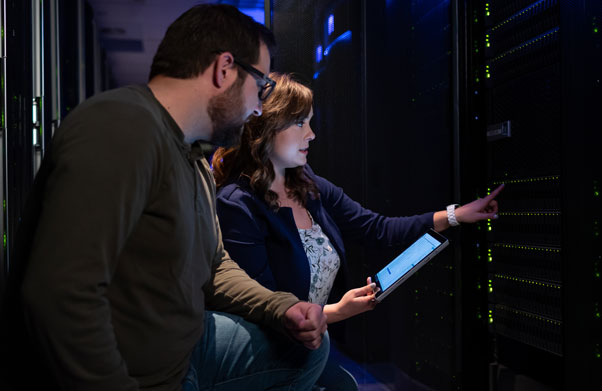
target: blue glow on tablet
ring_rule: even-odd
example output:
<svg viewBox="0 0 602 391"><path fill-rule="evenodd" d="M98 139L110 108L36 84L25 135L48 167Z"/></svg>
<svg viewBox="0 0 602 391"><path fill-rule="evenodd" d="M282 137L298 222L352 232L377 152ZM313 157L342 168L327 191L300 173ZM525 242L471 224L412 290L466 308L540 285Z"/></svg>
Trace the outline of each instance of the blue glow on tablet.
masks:
<svg viewBox="0 0 602 391"><path fill-rule="evenodd" d="M441 245L441 242L437 240L432 236L427 233L415 242L392 261L383 269L377 273L377 277L380 282L381 288L384 291L402 277L436 248Z"/></svg>

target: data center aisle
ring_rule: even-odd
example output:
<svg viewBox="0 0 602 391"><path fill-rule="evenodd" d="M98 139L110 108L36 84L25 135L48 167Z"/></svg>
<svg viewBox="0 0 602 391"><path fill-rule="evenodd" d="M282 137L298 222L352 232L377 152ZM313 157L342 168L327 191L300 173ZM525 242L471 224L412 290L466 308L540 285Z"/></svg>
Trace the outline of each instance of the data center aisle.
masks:
<svg viewBox="0 0 602 391"><path fill-rule="evenodd" d="M346 356L338 350L332 350L332 354L340 364L352 374L358 383L360 391L437 391L412 379L406 374L390 362L370 363L358 363Z"/></svg>

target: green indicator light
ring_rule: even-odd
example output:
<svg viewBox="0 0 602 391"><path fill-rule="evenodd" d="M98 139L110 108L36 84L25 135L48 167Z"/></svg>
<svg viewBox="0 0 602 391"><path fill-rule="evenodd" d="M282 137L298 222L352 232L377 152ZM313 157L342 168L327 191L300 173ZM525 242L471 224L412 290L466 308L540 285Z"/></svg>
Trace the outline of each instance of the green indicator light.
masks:
<svg viewBox="0 0 602 391"><path fill-rule="evenodd" d="M488 228L488 231L492 231L492 227L490 225Z"/></svg>
<svg viewBox="0 0 602 391"><path fill-rule="evenodd" d="M480 313L478 314L477 315L477 319L482 319L482 315Z"/></svg>
<svg viewBox="0 0 602 391"><path fill-rule="evenodd" d="M476 23L478 23L478 18L475 18L474 21Z"/></svg>
<svg viewBox="0 0 602 391"><path fill-rule="evenodd" d="M492 324L493 323L493 319L491 316L489 319L489 323Z"/></svg>
<svg viewBox="0 0 602 391"><path fill-rule="evenodd" d="M480 79L477 77L475 80L477 83L480 82Z"/></svg>
<svg viewBox="0 0 602 391"><path fill-rule="evenodd" d="M596 312L595 315L595 317L599 319L601 316L600 312Z"/></svg>
<svg viewBox="0 0 602 391"><path fill-rule="evenodd" d="M594 34L595 33L598 33L598 28L597 27L593 29Z"/></svg>
<svg viewBox="0 0 602 391"><path fill-rule="evenodd" d="M600 191L595 191L594 194L594 196L598 197L600 193L598 192Z"/></svg>
<svg viewBox="0 0 602 391"><path fill-rule="evenodd" d="M477 286L478 291L479 290L481 289L481 285L479 283Z"/></svg>
<svg viewBox="0 0 602 391"><path fill-rule="evenodd" d="M416 311L415 316L416 317L418 317L418 313Z"/></svg>
<svg viewBox="0 0 602 391"><path fill-rule="evenodd" d="M600 272L596 272L595 275L596 278L600 278Z"/></svg>
<svg viewBox="0 0 602 391"><path fill-rule="evenodd" d="M601 354L600 353L596 353L596 358L600 359L601 358Z"/></svg>
<svg viewBox="0 0 602 391"><path fill-rule="evenodd" d="M493 261L492 257L488 257L488 262L492 262Z"/></svg>
<svg viewBox="0 0 602 391"><path fill-rule="evenodd" d="M491 76L488 72L486 75L486 78L490 78Z"/></svg>
<svg viewBox="0 0 602 391"><path fill-rule="evenodd" d="M488 43L487 42L486 47L490 47L490 43Z"/></svg>
<svg viewBox="0 0 602 391"><path fill-rule="evenodd" d="M7 237L5 232L3 235L3 244L4 248L6 248L7 242Z"/></svg>
<svg viewBox="0 0 602 391"><path fill-rule="evenodd" d="M486 16L490 16L490 12L488 10L486 13Z"/></svg>

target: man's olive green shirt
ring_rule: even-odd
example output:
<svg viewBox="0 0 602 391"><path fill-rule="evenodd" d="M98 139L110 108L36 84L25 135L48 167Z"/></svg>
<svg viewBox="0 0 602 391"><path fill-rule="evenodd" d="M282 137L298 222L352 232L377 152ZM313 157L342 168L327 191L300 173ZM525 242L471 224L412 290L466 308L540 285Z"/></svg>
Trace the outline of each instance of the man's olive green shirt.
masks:
<svg viewBox="0 0 602 391"><path fill-rule="evenodd" d="M282 319L286 310L299 300L290 293L272 293L247 276L224 250L216 214L215 185L207 161L196 158L176 123L145 86L133 86L106 92L86 101L68 115L55 134L49 161L51 168L43 194L43 201L23 288L27 311L33 332L62 388L88 390L178 390L189 365L189 355L202 334L205 308L238 314L249 320L282 330Z"/></svg>

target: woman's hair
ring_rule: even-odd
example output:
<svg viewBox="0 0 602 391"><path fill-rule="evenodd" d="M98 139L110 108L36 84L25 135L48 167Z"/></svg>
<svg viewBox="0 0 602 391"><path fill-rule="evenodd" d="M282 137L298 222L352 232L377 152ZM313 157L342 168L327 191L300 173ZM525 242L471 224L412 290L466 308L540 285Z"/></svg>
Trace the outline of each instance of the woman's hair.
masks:
<svg viewBox="0 0 602 391"><path fill-rule="evenodd" d="M215 153L212 160L214 174L218 188L237 179L241 174L250 178L250 186L257 195L265 200L269 207L276 211L279 207L278 195L269 189L275 177L273 166L269 156L273 150L275 137L277 133L307 118L312 108L313 94L309 88L292 79L290 75L273 73L269 76L276 81L275 89L263 104L263 115L252 118L244 127L240 146L227 149L219 148ZM308 194L317 199L319 195L316 185L304 174L304 168L300 166L295 168L287 168L285 172L285 185L288 195L305 206Z"/></svg>

